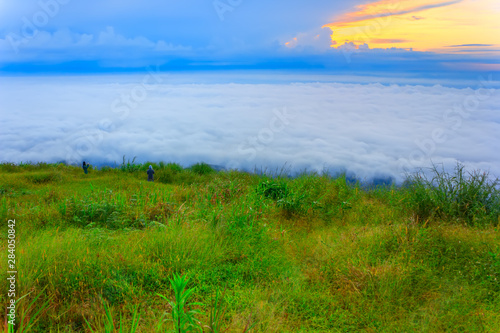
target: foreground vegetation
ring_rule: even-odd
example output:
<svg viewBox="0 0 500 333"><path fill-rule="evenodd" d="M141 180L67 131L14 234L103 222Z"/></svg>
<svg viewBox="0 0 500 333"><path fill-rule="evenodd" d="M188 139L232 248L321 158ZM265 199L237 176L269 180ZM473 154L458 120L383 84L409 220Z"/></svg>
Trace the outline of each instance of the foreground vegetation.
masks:
<svg viewBox="0 0 500 333"><path fill-rule="evenodd" d="M2 224L0 249L7 254L7 220L16 219L17 297L27 295L17 303L17 332L249 332L455 332L498 332L500 328L500 251L498 182L481 172L468 173L459 164L452 175L435 168L429 178L421 174L410 175L404 186L368 188L348 183L344 176L305 174L290 178L283 175L268 176L232 171L216 171L204 163L185 169L175 164L124 163L120 167L91 170L86 176L80 168L59 164L0 164L0 213ZM7 304L8 280L1 278L0 303ZM154 183L146 181L146 170L149 164L156 170Z"/></svg>

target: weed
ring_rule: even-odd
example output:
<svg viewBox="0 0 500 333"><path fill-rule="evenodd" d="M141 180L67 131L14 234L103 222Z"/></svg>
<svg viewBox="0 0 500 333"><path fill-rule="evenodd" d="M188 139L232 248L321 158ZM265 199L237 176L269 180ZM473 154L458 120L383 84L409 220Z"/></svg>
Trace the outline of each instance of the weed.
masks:
<svg viewBox="0 0 500 333"><path fill-rule="evenodd" d="M103 301L106 318L104 325L104 331L101 328L94 330L88 321L84 319L88 327L92 333L102 332L107 333L124 333L126 332L124 327L123 320L122 316L120 314L119 325L117 326L115 325L115 321L111 310L107 302ZM128 332L135 333L137 330L140 318L137 307L134 308L132 323Z"/></svg>
<svg viewBox="0 0 500 333"><path fill-rule="evenodd" d="M160 162L158 170L154 171L156 172L155 178L156 176L157 182L168 184L175 183L178 178L180 177L177 176L183 173L184 173L184 169L178 164L174 163L170 163L166 164L164 162Z"/></svg>
<svg viewBox="0 0 500 333"><path fill-rule="evenodd" d="M125 155L124 154L122 163L120 166L120 170L124 172L129 172L129 173L133 172L140 171L141 167L141 165L139 164L134 164L136 157L133 158L131 162L130 159L126 162L125 157Z"/></svg>
<svg viewBox="0 0 500 333"><path fill-rule="evenodd" d="M169 280L174 291L175 301L171 301L163 295L159 294L158 295L166 300L171 305L172 309L171 314L175 329L175 332L180 333L184 333L198 330L203 331L196 322L195 315L201 314L201 312L196 310L186 310L192 306L203 305L200 303L190 303L188 300L195 289L192 288L185 290L190 278L185 276L181 276L174 273L173 278Z"/></svg>
<svg viewBox="0 0 500 333"><path fill-rule="evenodd" d="M226 306L222 306L221 303L223 301L226 290L225 288L221 296L219 290L217 287L215 295L211 300L211 306L209 316L209 320L208 325L204 326L210 330L207 332L214 333L222 333L228 330L222 330L221 325L222 327L222 321L227 308Z"/></svg>

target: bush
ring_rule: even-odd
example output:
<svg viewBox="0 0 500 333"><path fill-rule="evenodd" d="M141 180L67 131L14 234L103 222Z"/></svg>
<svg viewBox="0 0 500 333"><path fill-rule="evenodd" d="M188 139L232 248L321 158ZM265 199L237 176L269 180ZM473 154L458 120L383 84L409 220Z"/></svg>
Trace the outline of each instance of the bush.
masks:
<svg viewBox="0 0 500 333"><path fill-rule="evenodd" d="M303 205L306 195L302 194L293 193L285 182L266 179L259 183L256 190L257 194L264 196L266 198L270 198L276 201L277 206L281 208L288 218L294 214L300 213L304 211Z"/></svg>
<svg viewBox="0 0 500 333"><path fill-rule="evenodd" d="M155 172L155 181L160 183L169 184L173 183L175 178L174 176L175 176L171 171L167 170L160 170Z"/></svg>
<svg viewBox="0 0 500 333"><path fill-rule="evenodd" d="M195 173L199 175L206 175L215 172L215 170L209 165L205 163L198 163L190 167L190 170Z"/></svg>
<svg viewBox="0 0 500 333"><path fill-rule="evenodd" d="M454 174L450 174L433 166L431 170L432 178L428 178L422 171L408 177L405 184L407 192L405 204L416 216L420 220L427 220L435 216L445 219L461 220L471 224L498 224L498 219L500 215L500 202L499 179L492 179L487 172L476 171L466 172L463 165L457 164Z"/></svg>
<svg viewBox="0 0 500 333"><path fill-rule="evenodd" d="M184 171L184 170L179 164L173 163L163 164L165 163L161 162L159 164L159 170L157 170L155 174L155 178L158 182L168 184L174 183L177 178L179 178L178 175Z"/></svg>
<svg viewBox="0 0 500 333"><path fill-rule="evenodd" d="M176 163L169 163L165 165L163 162L160 162L159 165L160 169L164 170L163 169L171 171L174 175L175 174L182 172L184 170L182 166Z"/></svg>
<svg viewBox="0 0 500 333"><path fill-rule="evenodd" d="M258 186L256 190L257 194L262 195L267 198L271 198L275 200L279 200L288 197L289 191L287 184L283 182L279 182L272 180L267 179L261 182Z"/></svg>

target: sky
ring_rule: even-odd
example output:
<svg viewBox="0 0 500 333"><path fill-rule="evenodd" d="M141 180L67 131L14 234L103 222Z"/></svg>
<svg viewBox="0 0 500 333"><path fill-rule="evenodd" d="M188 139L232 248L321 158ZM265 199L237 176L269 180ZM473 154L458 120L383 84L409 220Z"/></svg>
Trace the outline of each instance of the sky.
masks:
<svg viewBox="0 0 500 333"><path fill-rule="evenodd" d="M110 72L140 70L149 65L161 65L171 70L230 69L297 69L391 74L395 72L430 77L444 73L450 76L475 77L478 72L500 71L500 3L495 0L394 0L369 1L351 0L268 1L260 0L193 0L179 1L157 0L142 1L90 0L85 2L73 0L0 0L0 71L5 73L68 72Z"/></svg>
<svg viewBox="0 0 500 333"><path fill-rule="evenodd" d="M458 161L500 175L498 151L500 123L500 2L496 0L311 0L307 1L221 0L150 1L112 0L0 0L0 160L13 162L40 161L80 164L83 159L94 164L120 162L123 155L140 161L161 160L189 165L201 161L228 168L251 169L255 167L278 168L286 164L298 169L348 171L361 179L388 178L401 180L405 172L438 163L451 167Z"/></svg>

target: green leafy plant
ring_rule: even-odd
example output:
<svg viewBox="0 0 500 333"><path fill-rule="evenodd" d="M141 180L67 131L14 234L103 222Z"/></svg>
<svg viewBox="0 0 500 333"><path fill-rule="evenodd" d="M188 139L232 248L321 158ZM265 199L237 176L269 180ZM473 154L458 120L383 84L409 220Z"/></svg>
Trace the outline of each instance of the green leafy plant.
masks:
<svg viewBox="0 0 500 333"><path fill-rule="evenodd" d="M286 182L267 179L260 182L256 190L257 194L262 196L266 198L270 198L276 201L277 206L281 208L286 216L290 217L294 214L303 212L303 203L306 196L304 193L295 193L291 191Z"/></svg>
<svg viewBox="0 0 500 333"><path fill-rule="evenodd" d="M351 209L352 209L352 204L348 201L342 201L340 205L340 211L342 218L346 212L347 211Z"/></svg>
<svg viewBox="0 0 500 333"><path fill-rule="evenodd" d="M189 303L188 300L196 288L185 289L190 279L186 276L181 276L174 273L173 279L169 279L175 295L175 301L171 301L163 295L157 294L159 296L163 298L171 305L172 309L171 314L176 333L182 333L196 331L202 331L201 327L199 327L199 323L196 323L195 315L201 314L199 310L187 309L193 306L202 305L201 303Z"/></svg>
<svg viewBox="0 0 500 333"><path fill-rule="evenodd" d="M175 182L178 175L182 173L184 170L180 165L175 163L171 163L165 164L164 162L160 162L159 165L159 169L154 171L156 171L155 178L158 182L163 183L169 184Z"/></svg>
<svg viewBox="0 0 500 333"><path fill-rule="evenodd" d="M267 198L271 198L275 200L279 200L287 197L289 193L288 187L286 183L268 179L260 182L256 190L257 194L262 195Z"/></svg>

